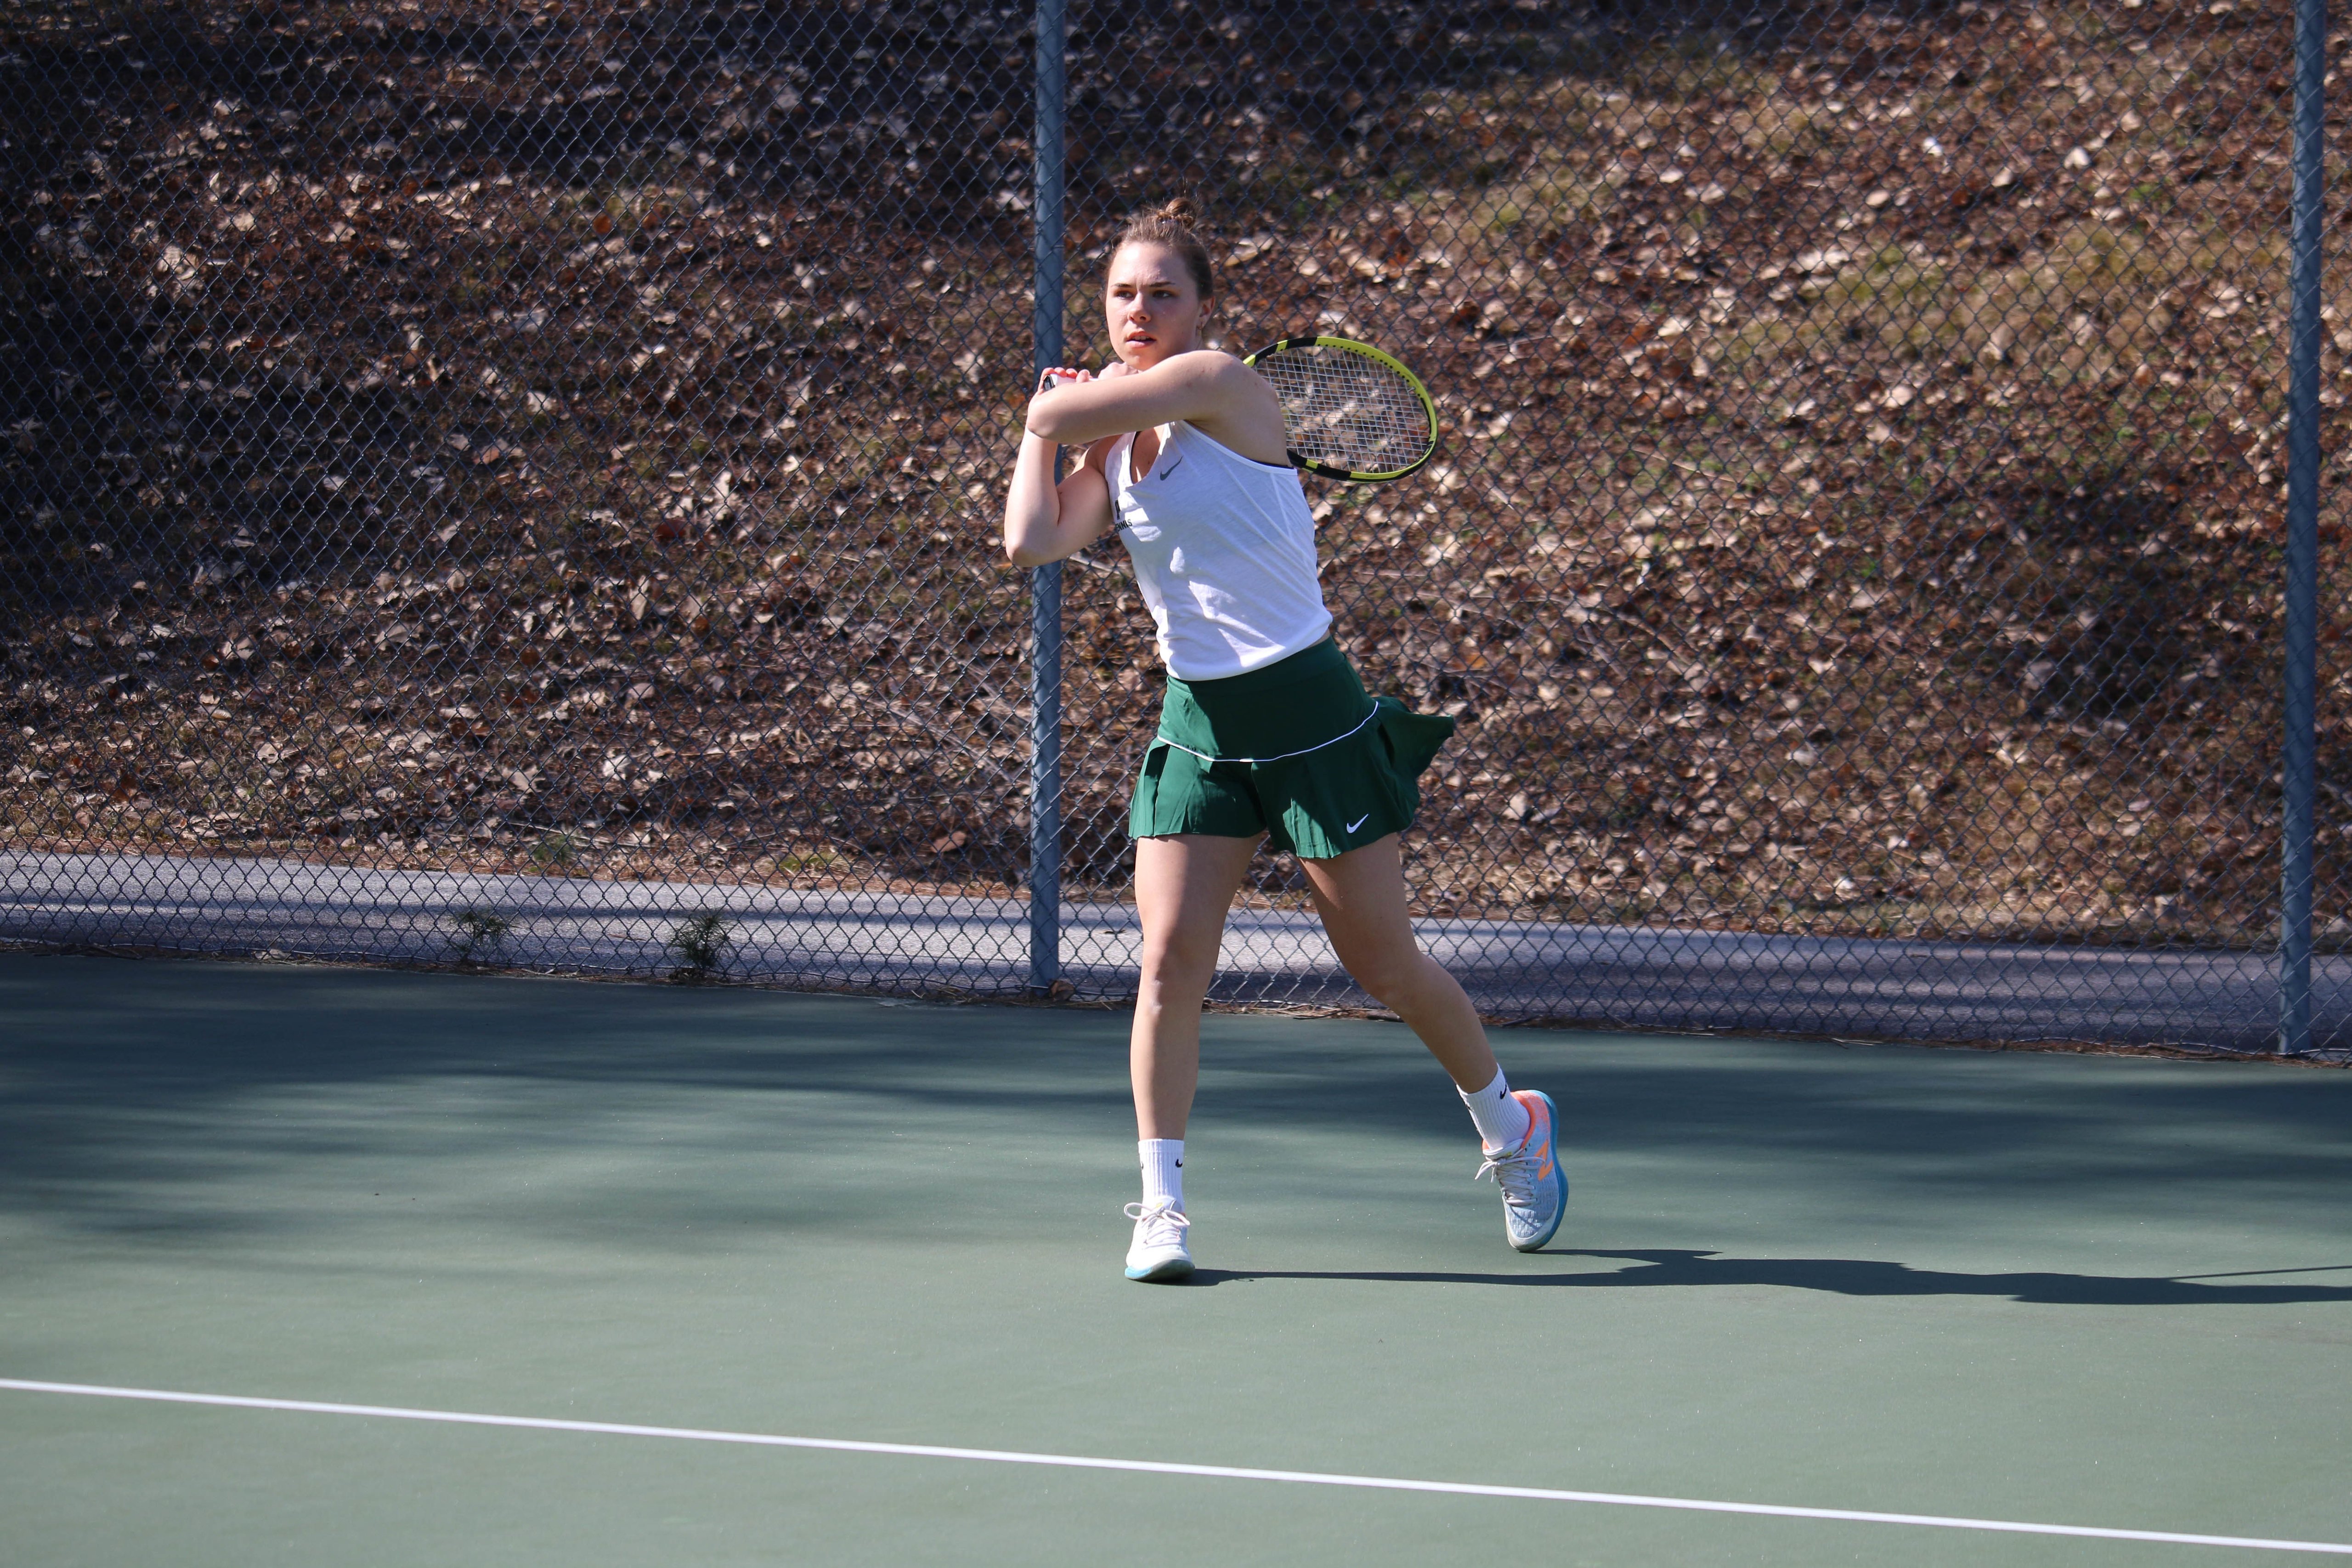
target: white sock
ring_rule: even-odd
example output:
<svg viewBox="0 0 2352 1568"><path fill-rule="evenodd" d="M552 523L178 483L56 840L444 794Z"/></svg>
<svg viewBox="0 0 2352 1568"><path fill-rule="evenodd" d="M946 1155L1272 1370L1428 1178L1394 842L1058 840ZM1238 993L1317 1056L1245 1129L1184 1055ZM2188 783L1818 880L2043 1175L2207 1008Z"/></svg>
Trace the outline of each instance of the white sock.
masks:
<svg viewBox="0 0 2352 1568"><path fill-rule="evenodd" d="M1148 1209L1165 1203L1181 1211L1183 1207L1181 1175L1183 1140L1157 1139L1139 1141L1138 1146L1142 1175L1144 1206Z"/></svg>
<svg viewBox="0 0 2352 1568"><path fill-rule="evenodd" d="M1457 1090L1468 1109L1483 1142L1488 1149L1507 1152L1517 1148L1527 1140L1531 1125L1531 1117L1525 1106L1512 1096L1505 1076L1499 1070L1492 1082L1477 1091Z"/></svg>

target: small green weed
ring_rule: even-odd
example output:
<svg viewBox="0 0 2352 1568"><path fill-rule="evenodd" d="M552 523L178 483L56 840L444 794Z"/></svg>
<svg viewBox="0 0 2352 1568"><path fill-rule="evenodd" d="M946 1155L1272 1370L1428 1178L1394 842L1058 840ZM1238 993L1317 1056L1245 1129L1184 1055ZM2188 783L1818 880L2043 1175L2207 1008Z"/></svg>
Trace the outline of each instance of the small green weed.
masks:
<svg viewBox="0 0 2352 1568"><path fill-rule="evenodd" d="M530 862L537 868L544 872L561 872L575 865L579 858L579 847L575 838L568 833L551 832L541 837L529 852Z"/></svg>
<svg viewBox="0 0 2352 1568"><path fill-rule="evenodd" d="M450 942L459 964L491 963L503 954L505 945L515 929L513 920L490 910L469 907L452 911L448 918L456 931Z"/></svg>
<svg viewBox="0 0 2352 1568"><path fill-rule="evenodd" d="M716 978L722 967L726 951L731 944L733 937L724 914L707 912L681 921L665 944L680 961L678 968L673 971L672 978L683 982L699 982Z"/></svg>

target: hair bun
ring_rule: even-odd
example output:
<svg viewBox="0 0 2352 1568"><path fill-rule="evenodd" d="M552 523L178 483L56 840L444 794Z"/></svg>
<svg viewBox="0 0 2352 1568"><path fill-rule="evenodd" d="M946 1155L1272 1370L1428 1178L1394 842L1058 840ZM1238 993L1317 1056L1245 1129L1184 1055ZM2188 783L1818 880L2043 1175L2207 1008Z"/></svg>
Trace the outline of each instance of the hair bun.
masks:
<svg viewBox="0 0 2352 1568"><path fill-rule="evenodd" d="M1129 245L1143 244L1166 247L1180 255L1203 301L1214 294L1213 270L1207 252L1193 228L1202 220L1199 207L1191 199L1180 196L1130 217L1120 233L1118 244L1121 250Z"/></svg>

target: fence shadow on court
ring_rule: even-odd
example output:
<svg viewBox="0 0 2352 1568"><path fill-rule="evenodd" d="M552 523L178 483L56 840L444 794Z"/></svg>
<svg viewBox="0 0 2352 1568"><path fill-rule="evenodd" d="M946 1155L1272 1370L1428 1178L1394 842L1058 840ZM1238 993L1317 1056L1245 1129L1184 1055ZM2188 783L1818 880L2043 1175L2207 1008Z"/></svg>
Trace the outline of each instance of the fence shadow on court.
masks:
<svg viewBox="0 0 2352 1568"><path fill-rule="evenodd" d="M11 955L0 963L0 1205L60 1227L215 1237L307 1223L300 1207L190 1205L189 1183L265 1173L277 1191L302 1191L327 1162L361 1155L416 1163L614 1147L607 1113L615 1103L672 1106L665 1147L714 1170L755 1146L816 1151L936 1118L1029 1148L1083 1145L1066 1179L1127 1181L1126 1015L1017 1008L903 1006L765 993ZM1996 1203L2020 1226L2089 1205L2139 1205L2158 1192L2246 1214L2340 1189L2352 1166L2332 1076L2242 1064L2093 1064L2034 1056L1510 1031L1496 1040L1516 1078L1558 1094L1571 1156L1601 1170L1627 1157L1701 1149L1727 1183L1752 1167L1831 1197L1934 1207ZM1244 1155L1321 1204L1342 1178L1294 1151L1301 1129L1339 1133L1353 1151L1345 1188L1402 1203L1427 1190L1397 1157L1454 1150L1467 1176L1475 1147L1445 1079L1401 1026L1224 1016L1209 1019L1200 1119L1203 1150ZM1872 1260L1725 1258L1703 1251L1634 1249L1621 1271L1498 1275L1379 1273L1333 1278L1600 1288L1769 1284L1854 1295L1987 1295L2070 1303L2352 1300L2352 1287L2308 1295L2309 1286L1927 1272ZM876 1224L870 1194L813 1207L765 1189L723 1199L734 1218L766 1238ZM966 1175L1002 1193L1027 1178L986 1161ZM626 1245L625 1227L585 1212L563 1222Z"/></svg>

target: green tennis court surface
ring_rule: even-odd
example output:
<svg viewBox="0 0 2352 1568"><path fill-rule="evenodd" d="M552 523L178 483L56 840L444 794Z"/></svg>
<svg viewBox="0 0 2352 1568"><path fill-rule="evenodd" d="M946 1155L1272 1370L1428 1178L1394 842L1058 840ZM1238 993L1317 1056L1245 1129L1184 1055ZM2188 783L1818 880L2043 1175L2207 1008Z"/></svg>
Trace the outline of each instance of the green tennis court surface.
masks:
<svg viewBox="0 0 2352 1568"><path fill-rule="evenodd" d="M626 1435L0 1389L0 1560L11 1564L1215 1563L2151 1563L2285 1560L2264 1550L690 1440L679 1429L2209 1535L2352 1543L2352 1075L2247 1065L1509 1030L1496 1039L1515 1082L1556 1094L1575 1194L1553 1251L1510 1253L1459 1103L1398 1026L1215 1016L1187 1167L1200 1283L1138 1288L1118 1276L1134 1182L1120 1016L527 980L5 955L0 969L0 1378L663 1428Z"/></svg>

